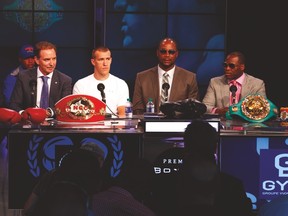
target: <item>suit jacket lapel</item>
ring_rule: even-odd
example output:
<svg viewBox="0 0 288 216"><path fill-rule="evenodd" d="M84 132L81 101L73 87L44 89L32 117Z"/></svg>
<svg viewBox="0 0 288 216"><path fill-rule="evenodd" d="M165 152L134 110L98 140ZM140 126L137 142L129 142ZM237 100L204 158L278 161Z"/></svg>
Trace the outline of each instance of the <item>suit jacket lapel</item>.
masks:
<svg viewBox="0 0 288 216"><path fill-rule="evenodd" d="M159 91L160 93L159 84L158 67L154 67L153 69L152 67L152 76L150 76L150 81L152 85L151 94L151 98L153 94L154 99L153 97L154 100L155 98L156 104L154 105L159 104L160 104L159 98L160 99Z"/></svg>
<svg viewBox="0 0 288 216"><path fill-rule="evenodd" d="M30 80L36 80L37 83L37 69L35 68L36 69L29 70L30 74Z"/></svg>
<svg viewBox="0 0 288 216"><path fill-rule="evenodd" d="M223 75L221 80L223 83L224 89L221 85L219 91L219 92L223 93L222 94L220 98L222 98L223 102L222 100L222 106L224 106L225 107L230 105L230 87L228 81L225 76L226 75Z"/></svg>
<svg viewBox="0 0 288 216"><path fill-rule="evenodd" d="M56 96L59 92L58 93L59 89L59 86L58 88L60 80L59 79L59 75L57 71L55 70L53 73L51 83L50 89L50 93L49 102L51 107L51 105L55 106L53 105L58 101L54 101L54 98L58 98Z"/></svg>
<svg viewBox="0 0 288 216"><path fill-rule="evenodd" d="M249 87L249 80L247 74L245 74L245 77L243 82L241 92L241 96L240 94L241 99L245 97L249 94L249 89L246 87Z"/></svg>
<svg viewBox="0 0 288 216"><path fill-rule="evenodd" d="M175 101L175 98L177 94L178 84L179 83L180 83L181 78L180 76L179 69L176 65L175 68L173 79L171 84L170 87L171 88L170 93L169 100L174 101Z"/></svg>
<svg viewBox="0 0 288 216"><path fill-rule="evenodd" d="M27 102L28 106L33 107L35 104L36 106L37 91L36 89L36 94L34 96L33 100L35 100L33 103L31 95L31 88L30 83L33 79L34 80L36 81L36 85L37 85L37 68L33 68L35 69L29 70L29 79L31 80L28 80L30 88L28 92L27 90L27 94L29 94L29 96L27 96L27 97L29 101Z"/></svg>

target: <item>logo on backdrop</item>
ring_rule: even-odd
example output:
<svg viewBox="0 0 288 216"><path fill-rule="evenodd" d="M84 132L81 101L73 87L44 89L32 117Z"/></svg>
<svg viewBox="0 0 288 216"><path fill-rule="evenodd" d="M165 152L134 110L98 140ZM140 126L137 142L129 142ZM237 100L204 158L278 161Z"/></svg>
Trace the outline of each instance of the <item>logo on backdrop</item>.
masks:
<svg viewBox="0 0 288 216"><path fill-rule="evenodd" d="M70 138L66 136L57 136L45 141L43 136L33 135L30 141L29 140L29 145L27 151L27 163L29 167L29 170L32 176L37 177L41 176L41 169L45 168L48 172L56 167L56 146L59 145L73 146L74 144ZM93 143L103 150L106 159L108 152L108 146L111 145L113 151L113 155L112 164L110 168L110 176L114 178L120 174L123 163L124 153L122 147L122 143L115 134L112 136L107 136L108 143L106 145L99 140L92 138L85 138L80 142L82 145L88 142Z"/></svg>
<svg viewBox="0 0 288 216"><path fill-rule="evenodd" d="M273 149L268 150L262 149L260 155L260 182L259 186L260 198L271 200L280 195L288 195L288 150L271 150Z"/></svg>

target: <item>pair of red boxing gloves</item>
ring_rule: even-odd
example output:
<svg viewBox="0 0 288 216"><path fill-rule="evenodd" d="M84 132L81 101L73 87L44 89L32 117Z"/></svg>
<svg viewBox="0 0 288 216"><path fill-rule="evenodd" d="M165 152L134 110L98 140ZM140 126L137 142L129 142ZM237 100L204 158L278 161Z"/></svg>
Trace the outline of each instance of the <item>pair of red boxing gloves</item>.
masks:
<svg viewBox="0 0 288 216"><path fill-rule="evenodd" d="M11 109L5 108L0 108L0 122L2 122L6 124L14 124L18 123L22 121L29 121L35 124L39 124L43 122L47 117L47 113L46 109L40 108L36 108L32 107L26 109L20 114L16 111Z"/></svg>

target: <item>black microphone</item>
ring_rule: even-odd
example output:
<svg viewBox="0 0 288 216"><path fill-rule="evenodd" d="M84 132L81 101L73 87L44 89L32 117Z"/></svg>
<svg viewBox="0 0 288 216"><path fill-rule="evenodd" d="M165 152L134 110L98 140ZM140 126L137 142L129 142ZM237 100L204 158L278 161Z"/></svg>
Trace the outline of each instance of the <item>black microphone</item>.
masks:
<svg viewBox="0 0 288 216"><path fill-rule="evenodd" d="M238 88L234 85L231 85L229 89L232 94L232 104L235 104L236 95L237 89Z"/></svg>
<svg viewBox="0 0 288 216"><path fill-rule="evenodd" d="M163 83L162 85L162 89L165 90L165 101L169 100L168 99L168 91L170 87L169 83Z"/></svg>
<svg viewBox="0 0 288 216"><path fill-rule="evenodd" d="M37 81L33 79L31 80L30 80L29 84L31 91L31 97L32 107L36 107L36 98L35 100L36 93L35 95L37 86Z"/></svg>
<svg viewBox="0 0 288 216"><path fill-rule="evenodd" d="M106 106L114 116L119 117L118 115L114 113L106 103L106 97L104 92L105 86L103 83L99 83L97 86L97 88L101 93L102 100L106 105ZM105 113L105 118L110 118L111 116L111 114L109 113Z"/></svg>
<svg viewBox="0 0 288 216"><path fill-rule="evenodd" d="M99 83L97 86L97 88L101 93L102 100L105 104L106 102L106 97L104 91L105 87L103 83Z"/></svg>

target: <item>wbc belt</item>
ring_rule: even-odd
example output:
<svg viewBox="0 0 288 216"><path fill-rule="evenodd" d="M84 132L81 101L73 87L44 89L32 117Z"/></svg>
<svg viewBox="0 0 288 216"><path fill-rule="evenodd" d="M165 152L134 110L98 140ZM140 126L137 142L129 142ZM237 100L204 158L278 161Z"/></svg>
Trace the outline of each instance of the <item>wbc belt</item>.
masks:
<svg viewBox="0 0 288 216"><path fill-rule="evenodd" d="M263 96L259 95L255 94L257 95L249 95L239 101L239 103L229 106L229 110L226 114L226 118L229 119L233 119L233 116L238 116L249 122L263 122L273 117L277 117L278 115L278 108L269 100Z"/></svg>

